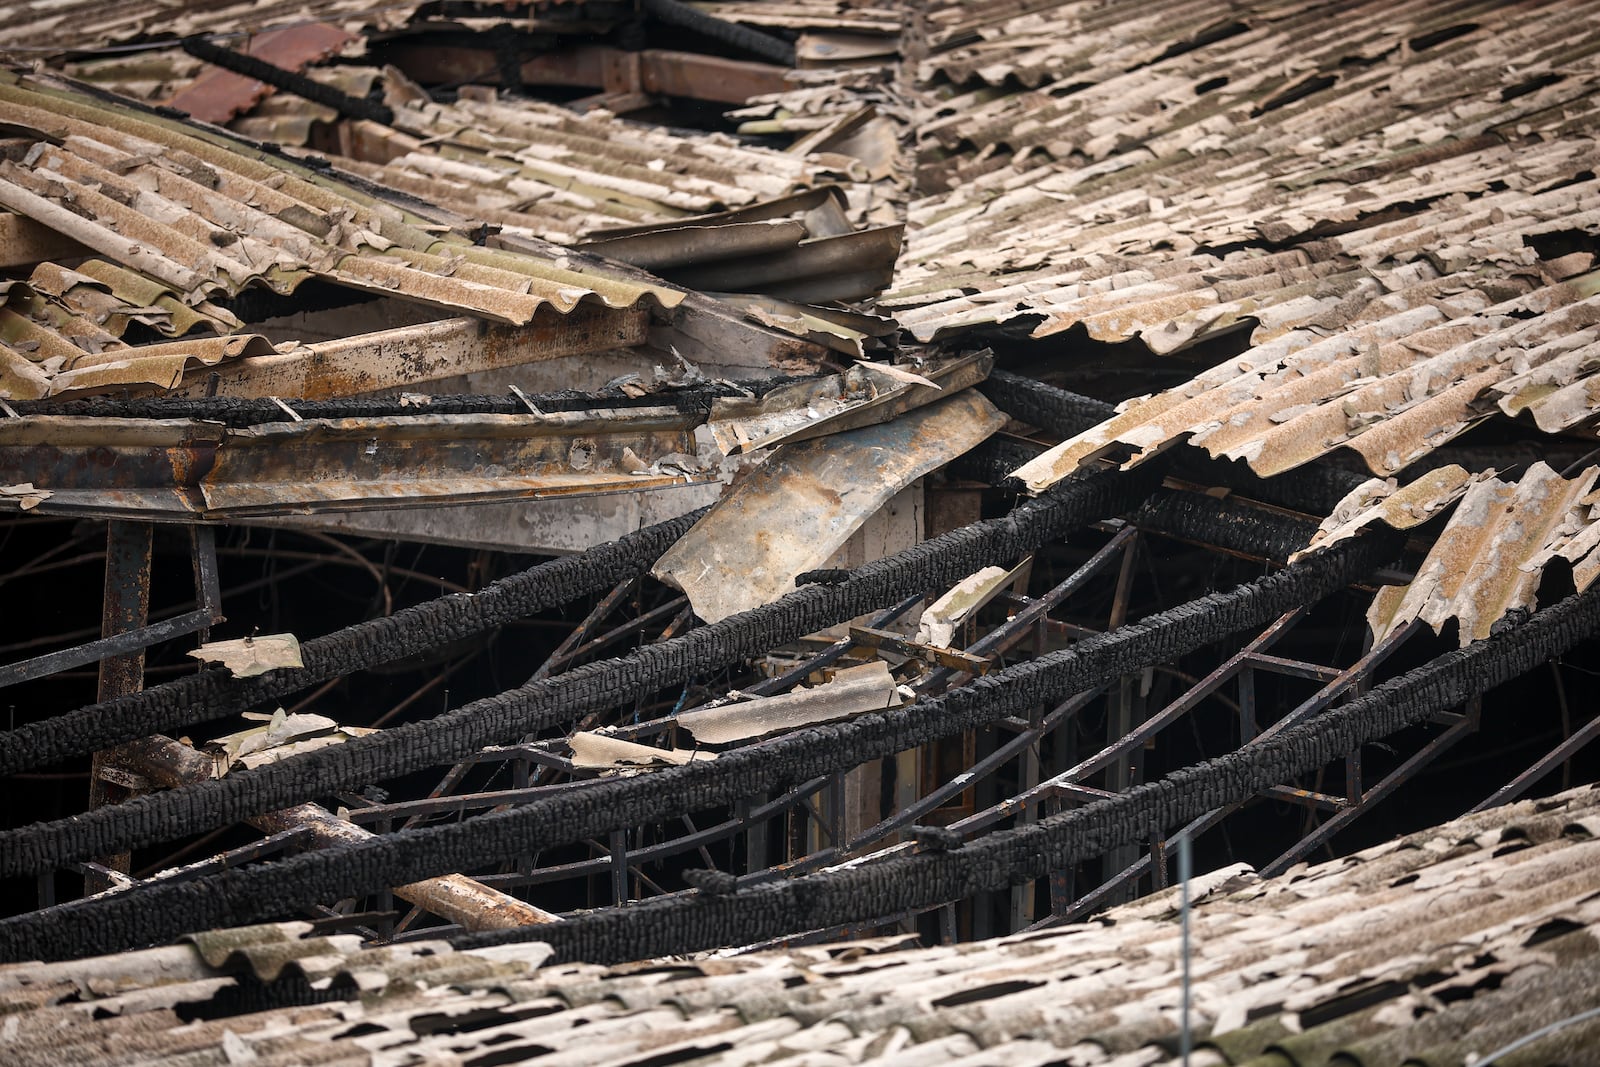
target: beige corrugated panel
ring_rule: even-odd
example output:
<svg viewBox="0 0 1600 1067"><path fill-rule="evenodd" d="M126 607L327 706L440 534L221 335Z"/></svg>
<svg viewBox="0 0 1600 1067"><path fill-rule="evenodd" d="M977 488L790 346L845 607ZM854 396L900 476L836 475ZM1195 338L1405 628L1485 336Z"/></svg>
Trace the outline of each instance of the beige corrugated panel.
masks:
<svg viewBox="0 0 1600 1067"><path fill-rule="evenodd" d="M1247 30L1237 19L1258 5L1197 0L1156 3L1122 0L1099 4L1068 3L930 4L916 41L927 54L916 66L917 77L926 84L941 79L958 86L974 82L997 87L1012 79L1031 89L1066 77L1076 82L1099 81L1135 67L1144 66L1193 41Z"/></svg>
<svg viewBox="0 0 1600 1067"><path fill-rule="evenodd" d="M419 102L403 108L396 123L419 141L393 140L400 154L381 166L358 165L357 170L422 194L442 193L465 213L476 216L492 213L501 221L548 240L567 244L593 229L660 221L737 207L838 180L851 180L850 160L806 157L743 145L721 134L685 135L621 120L599 111L581 115L538 101L501 99L491 91L477 91L449 105Z"/></svg>
<svg viewBox="0 0 1600 1067"><path fill-rule="evenodd" d="M101 0L6 0L0 4L0 53L55 53L145 39L173 39L199 33L239 34L298 22L323 21L339 25L354 33L399 28L409 23L422 4L410 2L351 0L239 0L207 5L175 4L161 0L135 0L125 3L106 3Z"/></svg>
<svg viewBox="0 0 1600 1067"><path fill-rule="evenodd" d="M1365 528L1380 523L1404 531L1428 521L1464 495L1473 484L1491 476L1493 472L1475 475L1456 464L1448 464L1428 472L1403 486L1395 478L1367 480L1347 494L1321 523L1306 547L1290 557L1291 563L1353 536Z"/></svg>
<svg viewBox="0 0 1600 1067"><path fill-rule="evenodd" d="M841 155L802 155L749 145L722 134L675 131L620 119L600 109L583 113L533 99L501 96L490 87L464 86L453 103L440 104L394 69L333 66L308 71L315 79L363 98L380 83L387 103L398 111L394 129L367 122L354 124L354 155L335 155L339 167L473 218L559 243L571 243L590 230L654 222L738 207L818 185L850 181L860 165ZM287 94L276 94L229 124L246 137L277 144L307 146L316 125L340 121L333 109ZM97 84L137 96L144 87L171 85L160 62L152 58L145 66L97 61L89 70ZM869 187L863 184L851 196L868 209Z"/></svg>
<svg viewBox="0 0 1600 1067"><path fill-rule="evenodd" d="M1331 77L1344 90L1381 86L1401 64L1450 98L1471 81L1499 83L1507 72L1496 64L1522 51L1534 71L1550 70L1587 36L1578 27L1592 4L1544 5L1544 12L1561 11L1564 18L1546 18L1535 4L1512 9L1500 4L1444 5L1418 0L1389 4L1235 2L1221 5L1174 0L1152 4L1123 0L1107 4L1061 3L1030 5L1036 9L1007 22L1005 5L962 3L927 15L930 27L953 15L967 24L933 31L931 44L936 50L918 66L924 84L947 83L926 135L947 147L1001 143L1013 148L1042 147L1061 157L1077 148L1092 153L1091 142L1136 144L1155 132L1170 132L1209 118L1225 118L1244 100L1260 108L1329 115L1327 98L1301 105L1290 99L1312 87L1311 78ZM1260 133L1235 123L1245 145ZM1011 92L1019 83L1032 92Z"/></svg>
<svg viewBox="0 0 1600 1067"><path fill-rule="evenodd" d="M1537 591L1546 565L1558 556L1570 562L1578 591L1586 590L1600 573L1600 556L1594 552L1600 541L1600 495L1593 491L1600 469L1592 466L1570 480L1538 461L1515 483L1487 477L1472 482L1410 584L1381 590L1368 611L1368 621L1378 641L1414 618L1428 623L1437 633L1450 618L1458 619L1461 645L1489 636L1494 625L1511 612L1532 612L1537 606Z"/></svg>
<svg viewBox="0 0 1600 1067"><path fill-rule="evenodd" d="M1387 258L1399 262L1471 235L1496 205L1511 226L1528 224L1523 202L1588 170L1595 157L1593 99L1600 35L1589 22L1547 18L1538 8L1496 8L1452 16L1475 31L1420 49L1442 16L1428 6L1367 4L1331 10L1319 4L1270 29L1220 39L1088 85L1070 65L1060 68L1060 92L990 90L935 103L919 128L925 188L960 183L911 207L911 238L887 306L899 308L919 336L1038 312L1044 335L1087 317L1073 304L1085 284L1120 276L1117 285L1155 284L1108 336L1139 335L1166 351L1194 338L1192 324L1166 336L1165 323L1230 303L1227 295L1198 292L1231 275L1218 250L1240 245L1258 255L1291 242L1319 263L1377 266L1386 250L1369 246L1375 227L1393 225ZM1440 263L1446 275L1485 258L1507 265L1531 252L1504 235L1498 248L1468 246ZM1252 303L1285 304L1331 292L1327 287L1296 295L1285 285L1252 293ZM1153 39L1174 50L1184 42L1182 21ZM1405 234L1420 230L1423 243L1407 245ZM1061 13L1087 12L1085 5L1062 5Z"/></svg>
<svg viewBox="0 0 1600 1067"><path fill-rule="evenodd" d="M1125 464L1132 467L1185 437L1214 456L1245 460L1262 475L1281 473L1343 446L1356 451L1374 473L1392 474L1463 431L1494 409L1486 397L1491 386L1511 376L1518 366L1536 365L1592 343L1600 318L1600 274L1589 274L1463 315L1449 316L1452 304L1424 302L1325 338L1306 328L1280 336L1163 393L1128 401L1116 416L1062 443L1017 470L1033 489L1041 489L1072 473L1084 462L1122 448L1133 452ZM1467 306L1484 301L1485 294L1469 290Z"/></svg>
<svg viewBox="0 0 1600 1067"><path fill-rule="evenodd" d="M952 187L911 205L905 252L881 305L922 341L1002 325L1042 338L1073 329L1103 344L1137 340L1159 355L1248 330L1247 349L1168 392L1130 400L1116 417L1068 442L1018 472L1039 490L1107 452L1136 463L1183 439L1272 475L1347 446L1376 473L1389 475L1496 411L1527 414L1545 431L1585 428L1595 411L1596 265L1588 247L1600 233L1600 96L1600 25L1591 6L1534 6L1394 4L1047 4L937 4L925 16L926 76L992 83L936 101L919 131L924 188ZM1043 89L1015 91L1035 69Z"/></svg>
<svg viewBox="0 0 1600 1067"><path fill-rule="evenodd" d="M165 389L176 385L186 367L214 364L227 359L272 353L272 346L256 335L227 335L240 324L225 310L206 303L191 309L162 287L100 261L89 261L74 272L48 263L36 269L29 283L7 283L0 306L0 396L10 399L37 399L96 391L111 386L148 386ZM178 338L194 329L206 330L203 334L166 343L132 346L119 339L132 323ZM132 301L142 295L153 302L141 305Z"/></svg>
<svg viewBox="0 0 1600 1067"><path fill-rule="evenodd" d="M41 360L118 350L117 366L125 357L116 340L131 317L172 335L195 329L230 330L239 327L231 315L207 301L258 284L287 294L308 277L510 324L526 324L544 306L563 314L588 301L614 308L676 305L684 296L679 290L576 271L537 257L476 247L459 238L440 239L392 206L372 200L335 181L191 132L180 125L25 83L0 83L0 99L15 126L37 131L39 139L20 160L0 162L0 204L68 234L100 256L72 273L50 264L39 267L29 292L10 294L5 335L13 377L27 378L15 361L19 341ZM102 360L94 382L115 385L113 364ZM156 384L163 371L129 376L128 383ZM29 389L18 378L12 396L22 397Z"/></svg>
<svg viewBox="0 0 1600 1067"><path fill-rule="evenodd" d="M306 923L201 934L188 944L67 963L0 967L0 1058L21 1065L169 1062L182 1052L201 1062L329 1062L342 1055L355 1062L522 1062L587 1065L656 1062L715 1064L1175 1064L1183 960L1174 889L1107 912L1100 920L981 942L907 950L903 938L740 955L722 954L609 968L580 965L542 966L547 951L537 943L458 953L441 941L364 949L348 935L305 939ZM1530 1014L1570 1015L1595 1004L1599 984L1600 792L1589 786L1555 798L1492 810L1268 881L1233 866L1194 881L1192 1014L1203 1063L1242 1062L1293 1035L1325 1043L1324 1056L1382 1039L1399 1051L1384 1063L1431 1051L1430 1063L1457 1064L1531 1031ZM357 984L359 1000L182 1021L228 986L233 975Z"/></svg>

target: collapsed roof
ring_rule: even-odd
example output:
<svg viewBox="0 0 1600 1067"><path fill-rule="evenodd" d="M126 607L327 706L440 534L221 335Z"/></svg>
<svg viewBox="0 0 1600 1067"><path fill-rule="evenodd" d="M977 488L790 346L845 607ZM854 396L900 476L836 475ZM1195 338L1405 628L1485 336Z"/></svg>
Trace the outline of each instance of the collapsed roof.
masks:
<svg viewBox="0 0 1600 1067"><path fill-rule="evenodd" d="M932 4L914 13L837 3L666 4L631 12L599 5L299 10L240 40L210 11L58 21L15 6L0 21L0 51L57 65L3 76L0 445L16 513L209 524L255 522L575 556L301 641L304 659L246 678L225 668L40 714L0 737L0 769L22 773L131 742L140 798L2 832L5 875L109 877L97 858L248 822L275 842L0 922L7 957L61 958L395 892L457 935L500 926L598 963L935 919L947 938L1007 893L1013 929L1083 915L1131 885L1165 886L1172 849L1263 798L1321 814L1263 867L1275 875L1332 838L1481 724L1482 695L1592 637L1600 497L1595 487L1596 30L1568 7L1339 4ZM524 686L380 729L286 715L200 754L167 737L571 603L593 607ZM197 532L194 612L6 667L17 681L199 631L219 619L213 540ZM1272 563L1271 572L1173 606L1183 543ZM1224 752L1145 778L1145 759L1213 702L1229 707ZM1562 704L1561 737L1529 766L1501 767L1483 795L1513 800L1594 737ZM501 891L609 873L612 907L560 916ZM1336 601L1368 619L1362 648L1279 654ZM645 865L738 839L745 873L672 871L644 902ZM738 103L736 135L645 124L692 99ZM453 763L429 799L351 799L353 790ZM1267 673L1315 684L1262 719L1255 685ZM1461 650L1410 663L1400 646L1453 621ZM515 788L451 794L475 766L517 764ZM610 855L537 867L540 850L603 837ZM1066 739L1090 705L1107 709L1089 758ZM1361 749L1378 743L1410 746L1369 781ZM524 94L550 84L598 91L557 105Z"/></svg>

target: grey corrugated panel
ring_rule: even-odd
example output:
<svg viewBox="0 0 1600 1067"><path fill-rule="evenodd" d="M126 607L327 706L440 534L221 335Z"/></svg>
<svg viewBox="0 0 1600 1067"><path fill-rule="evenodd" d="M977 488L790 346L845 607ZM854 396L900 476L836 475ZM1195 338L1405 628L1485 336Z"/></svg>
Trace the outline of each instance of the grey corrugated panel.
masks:
<svg viewBox="0 0 1600 1067"><path fill-rule="evenodd" d="M220 1056L226 1047L311 1061L377 1043L399 1057L473 1056L525 1047L550 1063L624 1063L648 1055L682 1054L709 1063L746 1063L784 1056L796 1062L979 1063L1095 1062L1122 1049L1142 1063L1171 1063L1178 975L1178 934L1170 891L1110 912L1101 921L957 946L898 951L900 941L682 959L619 967L537 967L544 950L533 943L469 954L435 946L362 949L348 936L293 943L303 923L217 936L214 953L179 947L40 969L38 992L27 987L28 965L0 968L0 1002L17 1022L0 1036L0 1055L21 1047L24 1062L44 1048L89 1061L103 1049L117 1049L123 1063L177 1054ZM1583 828L1600 808L1600 790L1587 787L1556 798L1489 811L1275 879L1207 876L1194 904L1195 1000L1201 1035L1237 1056L1284 1064L1274 1045L1322 1057L1379 1040L1392 1056L1443 1049L1461 1063L1463 1034L1483 1042L1514 1036L1596 1001L1599 845ZM209 998L207 958L230 974L352 976L364 982L363 1008L270 1008L179 1026L161 999ZM471 1028L439 1031L433 1020L472 1019ZM93 1015L95 1003L119 1006L120 1016ZM111 984L80 994L90 973Z"/></svg>

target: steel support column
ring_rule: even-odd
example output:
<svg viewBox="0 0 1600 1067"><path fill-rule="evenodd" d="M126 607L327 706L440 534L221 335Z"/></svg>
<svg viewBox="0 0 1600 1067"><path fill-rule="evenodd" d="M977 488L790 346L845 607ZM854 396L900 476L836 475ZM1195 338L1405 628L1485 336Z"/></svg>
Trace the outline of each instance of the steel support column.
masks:
<svg viewBox="0 0 1600 1067"><path fill-rule="evenodd" d="M153 527L147 523L112 519L107 525L107 542L101 631L103 639L137 630L147 625L149 604ZM91 810L127 798L136 791L135 784L120 767L117 748L94 753L92 760L88 803ZM143 689L144 649L138 649L105 658L100 662L97 699L102 702ZM131 853L123 852L98 858L98 864L109 871L126 875L131 869ZM97 872L85 875L85 895L91 895L112 887L110 878Z"/></svg>

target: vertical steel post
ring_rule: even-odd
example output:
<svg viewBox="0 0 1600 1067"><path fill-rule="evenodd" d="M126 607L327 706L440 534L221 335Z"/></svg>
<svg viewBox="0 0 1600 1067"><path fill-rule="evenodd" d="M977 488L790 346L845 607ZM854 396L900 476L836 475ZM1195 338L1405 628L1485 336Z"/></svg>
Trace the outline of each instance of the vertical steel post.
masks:
<svg viewBox="0 0 1600 1067"><path fill-rule="evenodd" d="M608 847L610 855L611 890L614 904L619 906L626 904L629 899L627 876L628 872L626 830L611 830L608 835Z"/></svg>
<svg viewBox="0 0 1600 1067"><path fill-rule="evenodd" d="M148 523L112 519L108 524L101 635L107 637L144 627L148 619L152 549L152 526ZM98 700L102 702L143 689L144 651L139 651L102 659L99 669ZM129 791L106 780L106 775L116 773L116 748L93 754L88 802L91 809L125 799ZM95 862L110 870L127 874L130 869L130 854L126 852L99 858ZM106 890L110 882L102 876L91 874L85 880L86 895Z"/></svg>
<svg viewBox="0 0 1600 1067"><path fill-rule="evenodd" d="M1109 696L1105 743L1109 747L1132 731L1141 718L1142 702L1138 697L1139 676L1124 676L1117 681ZM1116 630L1127 622L1130 605L1135 566L1141 540L1136 538L1128 542L1124 550L1106 631ZM1131 756L1121 755L1107 770L1104 788L1115 793L1125 792L1137 783L1137 768ZM1103 876L1107 878L1132 862L1138 851L1137 846L1120 846L1111 850L1103 859Z"/></svg>

